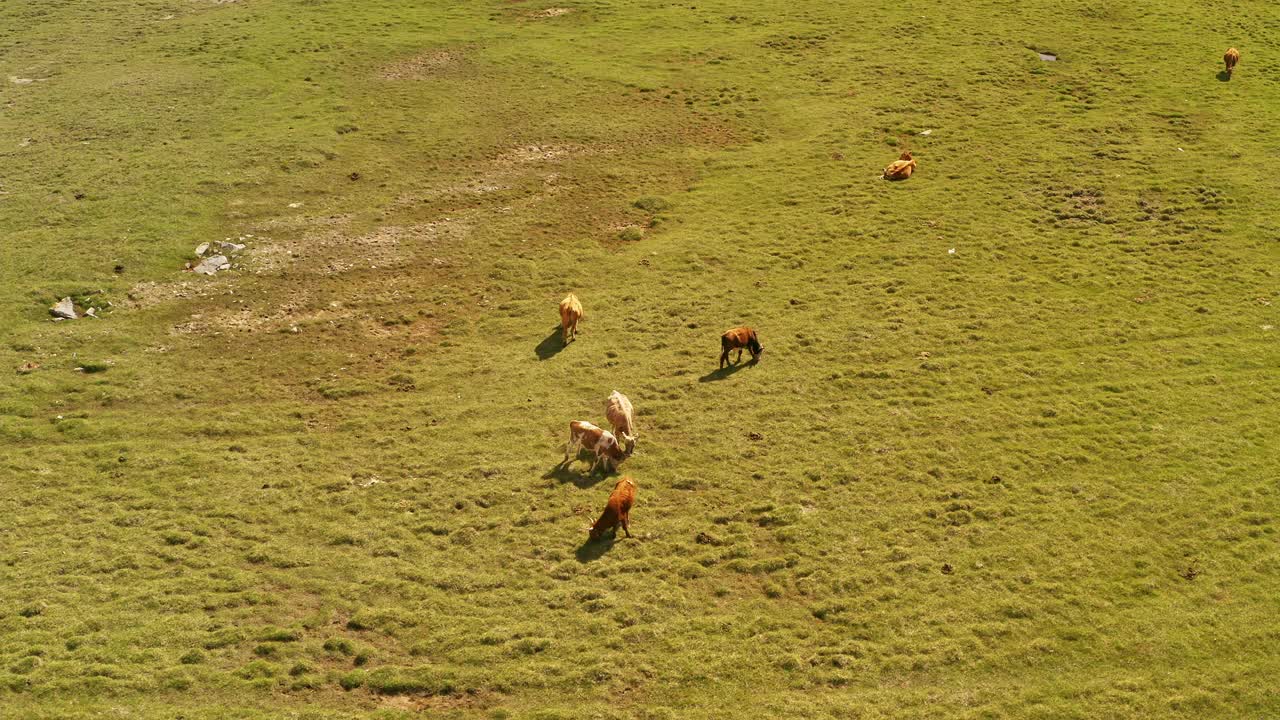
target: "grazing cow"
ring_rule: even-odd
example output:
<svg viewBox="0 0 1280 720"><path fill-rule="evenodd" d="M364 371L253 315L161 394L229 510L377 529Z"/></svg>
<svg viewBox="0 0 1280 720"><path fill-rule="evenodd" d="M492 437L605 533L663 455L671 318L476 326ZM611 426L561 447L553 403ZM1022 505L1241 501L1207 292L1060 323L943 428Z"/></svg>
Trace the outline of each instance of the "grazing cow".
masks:
<svg viewBox="0 0 1280 720"><path fill-rule="evenodd" d="M916 160L912 156L911 152L908 150L903 152L898 160L892 163L883 170L883 179L894 180L904 180L910 177L917 164Z"/></svg>
<svg viewBox="0 0 1280 720"><path fill-rule="evenodd" d="M738 354L734 362L741 362L743 347L751 353L752 362L757 362L764 349L759 342L755 331L748 327L736 327L724 333L721 340L722 350L718 367L723 368L727 362L730 351L737 349Z"/></svg>
<svg viewBox="0 0 1280 720"><path fill-rule="evenodd" d="M582 305L575 294L570 293L559 303L559 308L562 330L562 341L565 345L572 339L576 339L577 325L584 315Z"/></svg>
<svg viewBox="0 0 1280 720"><path fill-rule="evenodd" d="M633 452L638 434L635 428L635 424L632 405L626 396L615 390L607 399L605 407L605 414L612 427L615 437L622 439L626 445L626 451L629 456Z"/></svg>
<svg viewBox="0 0 1280 720"><path fill-rule="evenodd" d="M636 487L634 482L628 477L624 476L616 484L607 501L606 507L595 524L589 527L589 536L592 541L597 540L607 531L612 528L616 537L616 527L620 525L627 537L631 537L629 531L629 512L635 499Z"/></svg>
<svg viewBox="0 0 1280 720"><path fill-rule="evenodd" d="M1231 76L1234 68L1240 60L1240 53L1236 48L1232 47L1227 50L1224 56L1224 61L1227 75Z"/></svg>
<svg viewBox="0 0 1280 720"><path fill-rule="evenodd" d="M564 462L568 462L581 447L595 454L596 459L589 470L594 471L597 465L603 464L607 473L628 456L621 448L613 434L586 421L574 421L569 424L570 431L569 440L566 446Z"/></svg>

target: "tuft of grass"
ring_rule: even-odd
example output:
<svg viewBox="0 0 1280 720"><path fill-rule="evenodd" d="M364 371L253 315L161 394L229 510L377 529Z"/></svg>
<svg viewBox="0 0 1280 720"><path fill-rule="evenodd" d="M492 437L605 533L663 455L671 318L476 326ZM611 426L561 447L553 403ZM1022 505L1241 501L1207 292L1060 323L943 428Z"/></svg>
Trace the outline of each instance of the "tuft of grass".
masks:
<svg viewBox="0 0 1280 720"><path fill-rule="evenodd" d="M664 211L670 208L670 203L664 198L656 196L645 196L636 200L632 203L635 208L639 209L651 214L656 214Z"/></svg>

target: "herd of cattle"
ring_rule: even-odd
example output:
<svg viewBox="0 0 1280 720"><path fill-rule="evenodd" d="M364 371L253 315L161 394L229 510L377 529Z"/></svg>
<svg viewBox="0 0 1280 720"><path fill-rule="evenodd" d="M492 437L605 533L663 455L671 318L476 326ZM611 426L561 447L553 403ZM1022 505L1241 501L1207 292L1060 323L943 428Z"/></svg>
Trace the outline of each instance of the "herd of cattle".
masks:
<svg viewBox="0 0 1280 720"><path fill-rule="evenodd" d="M602 465L607 474L633 453L638 435L635 425L632 405L626 396L615 390L605 402L605 415L613 430L605 430L587 421L574 421L569 424L569 436L562 465L569 463L583 448L595 455L590 472ZM589 529L590 540L599 539L606 532L620 526L629 538L629 512L635 499L636 485L630 477L623 476L616 484L599 519ZM744 348L750 353L753 363L758 361L763 349L754 330L748 327L736 327L722 334L719 365L721 369L728 363L730 351L738 350L734 363L740 362ZM575 294L570 293L561 301L559 308L563 344L567 344L577 336L577 326L583 315L583 306ZM884 169L882 177L889 180L909 179L917 164L908 149L899 158ZM1229 78L1240 59L1240 52L1232 46L1224 55L1225 71Z"/></svg>
<svg viewBox="0 0 1280 720"><path fill-rule="evenodd" d="M638 437L632 404L626 396L615 390L605 401L605 416L612 429L606 430L588 421L578 420L569 423L569 435L561 465L567 465L582 449L592 453L595 458L588 472L594 472L597 467L602 467L607 475L634 452ZM632 478L623 476L615 486L600 517L589 529L591 540L598 539L606 532L620 526L629 538L629 511L635 498L636 486ZM721 370L728 362L732 350L738 350L734 363L741 362L743 350L748 351L754 364L764 351L754 329L747 327L736 327L722 334L719 364ZM562 342L566 345L577 337L578 323L585 317L582 304L575 294L570 293L559 304Z"/></svg>

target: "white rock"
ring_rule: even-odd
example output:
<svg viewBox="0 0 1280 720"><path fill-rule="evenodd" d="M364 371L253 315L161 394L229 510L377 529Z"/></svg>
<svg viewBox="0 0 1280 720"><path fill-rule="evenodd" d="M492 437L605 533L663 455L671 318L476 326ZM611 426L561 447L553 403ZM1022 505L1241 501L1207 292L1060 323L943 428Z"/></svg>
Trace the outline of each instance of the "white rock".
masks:
<svg viewBox="0 0 1280 720"><path fill-rule="evenodd" d="M244 250L246 246L242 244L230 242L221 242L220 247L223 252L238 252Z"/></svg>
<svg viewBox="0 0 1280 720"><path fill-rule="evenodd" d="M224 265L229 266L228 258L222 255L217 255L205 259L194 268L193 271L200 274L213 275L220 269L224 269Z"/></svg>
<svg viewBox="0 0 1280 720"><path fill-rule="evenodd" d="M195 254L198 256L202 256L208 251L210 244L206 242L202 243L195 248Z"/></svg>
<svg viewBox="0 0 1280 720"><path fill-rule="evenodd" d="M96 309L91 307L85 311L85 316L97 318Z"/></svg>
<svg viewBox="0 0 1280 720"><path fill-rule="evenodd" d="M956 253L956 249L954 248L952 248L948 250L948 254L950 255L954 255Z"/></svg>
<svg viewBox="0 0 1280 720"><path fill-rule="evenodd" d="M52 306L51 305L50 311L56 318L69 319L73 320L78 318L73 302L69 297L65 297Z"/></svg>
<svg viewBox="0 0 1280 720"><path fill-rule="evenodd" d="M932 129L928 129L923 131L922 131L918 134L922 136L927 136L931 135L932 131Z"/></svg>

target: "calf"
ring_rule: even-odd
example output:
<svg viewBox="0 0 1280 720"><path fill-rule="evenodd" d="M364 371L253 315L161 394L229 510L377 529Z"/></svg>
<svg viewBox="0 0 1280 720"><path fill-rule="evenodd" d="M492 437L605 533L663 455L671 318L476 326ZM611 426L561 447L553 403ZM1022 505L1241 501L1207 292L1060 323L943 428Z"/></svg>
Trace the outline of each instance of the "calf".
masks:
<svg viewBox="0 0 1280 720"><path fill-rule="evenodd" d="M636 487L634 482L628 477L624 476L616 484L599 519L589 529L589 536L591 540L598 540L607 531L612 528L616 537L616 527L621 525L627 538L631 537L629 531L629 512L635 499Z"/></svg>
<svg viewBox="0 0 1280 720"><path fill-rule="evenodd" d="M564 462L568 462L580 447L594 453L596 458L589 471L594 471L597 465L604 464L606 473L627 457L613 434L586 421L574 421L569 424L570 433L565 452Z"/></svg>
<svg viewBox="0 0 1280 720"><path fill-rule="evenodd" d="M1224 56L1224 61L1227 75L1230 76L1232 73L1234 68L1240 59L1240 53L1236 48L1232 47L1227 50Z"/></svg>
<svg viewBox="0 0 1280 720"><path fill-rule="evenodd" d="M575 294L570 293L559 304L562 332L562 341L565 345L572 339L576 339L577 325L584 315L582 305Z"/></svg>
<svg viewBox="0 0 1280 720"><path fill-rule="evenodd" d="M635 425L632 405L626 396L615 390L607 399L605 407L605 414L612 427L614 435L625 442L628 456L634 451L635 443L638 436Z"/></svg>
<svg viewBox="0 0 1280 720"><path fill-rule="evenodd" d="M902 153L899 160L892 163L884 169L882 178L889 180L904 180L910 177L917 164L909 150Z"/></svg>
<svg viewBox="0 0 1280 720"><path fill-rule="evenodd" d="M722 352L720 358L719 367L723 368L728 361L728 357L731 350L738 349L738 354L734 362L741 362L743 347L751 353L752 362L757 362L764 349L759 342L755 331L748 327L736 327L724 333L721 340Z"/></svg>

